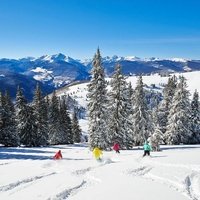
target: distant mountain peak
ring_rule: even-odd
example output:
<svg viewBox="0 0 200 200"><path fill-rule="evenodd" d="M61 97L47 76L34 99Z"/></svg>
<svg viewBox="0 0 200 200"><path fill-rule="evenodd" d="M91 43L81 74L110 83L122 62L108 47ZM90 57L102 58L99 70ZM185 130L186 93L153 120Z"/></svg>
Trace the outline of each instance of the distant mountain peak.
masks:
<svg viewBox="0 0 200 200"><path fill-rule="evenodd" d="M190 59L180 58L172 58L169 60L176 62L188 62L189 60Z"/></svg>
<svg viewBox="0 0 200 200"><path fill-rule="evenodd" d="M50 57L54 60L62 60L62 61L66 59L66 56L64 54L60 53L53 55Z"/></svg>
<svg viewBox="0 0 200 200"><path fill-rule="evenodd" d="M41 60L51 62L65 61L66 57L64 54L60 53L52 55L44 55L38 58L37 60Z"/></svg>
<svg viewBox="0 0 200 200"><path fill-rule="evenodd" d="M124 59L128 61L141 61L142 59L136 56L126 56Z"/></svg>
<svg viewBox="0 0 200 200"><path fill-rule="evenodd" d="M110 56L103 57L102 60L106 62L117 62L126 60L129 61L138 61L141 59L139 57L133 56L126 56L126 57L114 55L110 57Z"/></svg>
<svg viewBox="0 0 200 200"><path fill-rule="evenodd" d="M113 62L128 61L141 61L142 59L136 56L121 56L113 55L112 57L108 56L101 58L104 60L102 61L109 62Z"/></svg>

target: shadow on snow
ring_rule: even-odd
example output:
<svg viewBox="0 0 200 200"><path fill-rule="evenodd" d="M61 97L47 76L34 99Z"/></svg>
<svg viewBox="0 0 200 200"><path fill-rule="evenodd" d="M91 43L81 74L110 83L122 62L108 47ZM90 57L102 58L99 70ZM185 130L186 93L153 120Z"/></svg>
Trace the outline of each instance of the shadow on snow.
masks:
<svg viewBox="0 0 200 200"><path fill-rule="evenodd" d="M19 159L26 160L24 159L29 160L27 159L36 160L49 160L53 158L49 156L37 155L33 155L27 154L29 155L25 154L18 154L2 153L0 151L0 160L3 159Z"/></svg>
<svg viewBox="0 0 200 200"><path fill-rule="evenodd" d="M44 151L38 149L30 148L23 148L1 147L0 150L0 160L3 159L24 159L41 160L52 159L52 156L47 156L42 154L47 153L49 153L53 155L55 153L51 151L45 151L45 150L43 147ZM35 155L30 155L32 154L37 154Z"/></svg>

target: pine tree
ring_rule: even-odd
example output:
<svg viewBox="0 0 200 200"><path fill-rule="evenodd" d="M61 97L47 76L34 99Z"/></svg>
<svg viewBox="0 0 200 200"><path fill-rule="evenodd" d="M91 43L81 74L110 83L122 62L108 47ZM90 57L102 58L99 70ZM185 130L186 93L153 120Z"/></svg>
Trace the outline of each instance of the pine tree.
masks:
<svg viewBox="0 0 200 200"><path fill-rule="evenodd" d="M133 111L134 100L133 102L134 95L134 91L130 82L129 82L128 86L129 87L124 90L126 97L126 105L125 109L127 114L127 125L126 130L127 128L127 134L130 135L126 138L128 139L126 143L127 143L126 148L127 149L129 149L133 147L134 141L134 137L133 133L134 135L133 122L133 117L134 109Z"/></svg>
<svg viewBox="0 0 200 200"><path fill-rule="evenodd" d="M159 127L162 132L163 136L165 133L167 128L168 120L169 111L172 103L172 100L174 96L177 85L177 77L174 75L168 79L168 83L165 86L163 90L163 99L159 104L157 118L158 119L157 122ZM164 137L163 139L165 139Z"/></svg>
<svg viewBox="0 0 200 200"><path fill-rule="evenodd" d="M152 121L150 116L150 112L148 110L145 95L144 87L142 79L142 76L139 76L136 86L134 94L134 108L133 121L134 137L134 141L135 145L142 145L148 138L151 134L153 128L152 125Z"/></svg>
<svg viewBox="0 0 200 200"><path fill-rule="evenodd" d="M50 106L49 115L49 142L52 146L53 145L63 144L63 131L61 125L60 118L59 101L56 95L55 90L52 95Z"/></svg>
<svg viewBox="0 0 200 200"><path fill-rule="evenodd" d="M97 49L97 52L94 57L93 62L93 67L91 73L92 78L91 79L90 83L88 85L88 113L89 131L88 129L89 137L89 141L90 149L93 149L94 147L98 147L105 150L109 148L110 140L109 142L107 124L106 120L107 118L107 112L106 114L107 108L107 92L106 88L107 84L106 85L104 70L102 66L100 51L101 50Z"/></svg>
<svg viewBox="0 0 200 200"><path fill-rule="evenodd" d="M72 144L74 143L73 139L72 124L71 119L69 115L68 109L66 103L65 98L63 98L60 103L60 120L62 132L62 138L63 136L62 143L63 144Z"/></svg>
<svg viewBox="0 0 200 200"><path fill-rule="evenodd" d="M47 94L44 99L44 104L43 111L44 113L43 114L44 120L47 124L46 123L47 135L48 140L49 140L48 136L49 138L49 114L50 104L49 97Z"/></svg>
<svg viewBox="0 0 200 200"><path fill-rule="evenodd" d="M162 98L160 97L162 97L161 93L157 92L156 92L153 90L147 91L146 89L145 93L145 97L147 101L147 105L149 110L153 110L156 106L157 107L160 102Z"/></svg>
<svg viewBox="0 0 200 200"><path fill-rule="evenodd" d="M47 145L48 139L48 124L46 114L47 114L45 108L45 101L42 95L41 88L40 90L39 84L37 84L33 101L33 112L36 123L37 130L36 130L37 146L42 146Z"/></svg>
<svg viewBox="0 0 200 200"><path fill-rule="evenodd" d="M132 117L134 110L133 112L134 98L134 92L133 88L131 84L131 82L128 83L127 94L127 101L128 99L127 105L129 112L131 120L133 116Z"/></svg>
<svg viewBox="0 0 200 200"><path fill-rule="evenodd" d="M33 113L33 109L29 104L28 106L27 101L24 96L21 88L19 86L17 90L16 101L16 105L15 103L16 111L16 116L17 130L17 134L19 135L21 143L26 146L32 147L37 146L37 139L36 135L37 129L35 119Z"/></svg>
<svg viewBox="0 0 200 200"><path fill-rule="evenodd" d="M195 90L191 104L191 121L192 125L191 126L192 134L190 142L195 144L200 143L200 110L199 95L197 91L198 90Z"/></svg>
<svg viewBox="0 0 200 200"><path fill-rule="evenodd" d="M159 127L157 126L156 126L153 133L150 137L150 141L151 145L153 151L160 151L160 145L162 142L163 141L162 132L161 132Z"/></svg>
<svg viewBox="0 0 200 200"><path fill-rule="evenodd" d="M81 142L81 138L82 132L80 127L79 124L76 111L75 109L73 114L72 121L72 125L73 139L75 143L79 143Z"/></svg>
<svg viewBox="0 0 200 200"><path fill-rule="evenodd" d="M130 112L131 105L132 107L131 102L130 93L128 90L127 84L125 79L121 72L121 68L118 64L115 69L114 75L112 77L111 85L110 100L110 104L111 104L109 113L110 113L109 131L112 137L112 143L117 142L120 144L121 148L128 149L132 148L133 142L133 135L132 124L130 118L131 110Z"/></svg>
<svg viewBox="0 0 200 200"><path fill-rule="evenodd" d="M158 113L158 109L159 105L155 106L157 107L154 107L152 115L153 119L153 132L150 137L149 139L151 144L152 150L155 151L160 151L160 144L164 143L163 142L163 134L161 130L161 126L160 128L158 121L159 121Z"/></svg>
<svg viewBox="0 0 200 200"><path fill-rule="evenodd" d="M189 97L189 92L187 89L186 79L182 76L179 77L179 82L173 98L172 103L168 117L168 123L167 130L165 134L165 136L167 144L178 144L182 143L186 144L189 143L189 139L191 136L191 121L190 123L191 113Z"/></svg>
<svg viewBox="0 0 200 200"><path fill-rule="evenodd" d="M6 112L5 109L5 99L3 94L0 90L0 144L4 144L4 135L5 119Z"/></svg>
<svg viewBox="0 0 200 200"><path fill-rule="evenodd" d="M5 119L3 131L4 132L3 137L3 144L6 146L19 146L20 142L19 137L16 132L15 112L14 108L14 104L12 102L9 94L7 90L5 93L4 101L5 105L4 103L5 116L4 121Z"/></svg>

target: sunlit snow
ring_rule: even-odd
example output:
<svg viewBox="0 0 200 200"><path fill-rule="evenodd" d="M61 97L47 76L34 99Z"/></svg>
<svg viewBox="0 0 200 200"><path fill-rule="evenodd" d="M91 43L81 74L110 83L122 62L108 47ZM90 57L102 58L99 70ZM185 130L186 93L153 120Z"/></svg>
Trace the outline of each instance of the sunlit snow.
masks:
<svg viewBox="0 0 200 200"><path fill-rule="evenodd" d="M200 199L200 145L192 146L161 146L162 152L151 152L151 157L142 157L143 150L136 148L132 150L125 150L118 154L114 152L103 152L103 156L101 162L95 160L87 145L82 144L80 145L76 144L74 145L69 145L38 148L0 148L0 199L5 200L62 200L66 199L73 200L108 200L112 199L119 200L147 200L196 200ZM52 157L60 149L63 156L63 160L53 160Z"/></svg>

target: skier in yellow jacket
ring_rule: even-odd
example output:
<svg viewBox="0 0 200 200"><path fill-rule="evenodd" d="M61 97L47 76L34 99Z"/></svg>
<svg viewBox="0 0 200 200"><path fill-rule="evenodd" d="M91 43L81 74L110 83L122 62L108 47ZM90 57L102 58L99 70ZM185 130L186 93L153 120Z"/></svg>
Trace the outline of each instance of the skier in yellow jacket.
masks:
<svg viewBox="0 0 200 200"><path fill-rule="evenodd" d="M97 147L96 146L93 150L93 154L96 160L101 160L101 155L103 154L101 150Z"/></svg>

